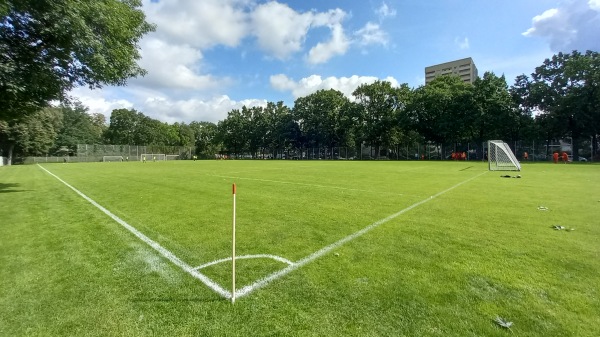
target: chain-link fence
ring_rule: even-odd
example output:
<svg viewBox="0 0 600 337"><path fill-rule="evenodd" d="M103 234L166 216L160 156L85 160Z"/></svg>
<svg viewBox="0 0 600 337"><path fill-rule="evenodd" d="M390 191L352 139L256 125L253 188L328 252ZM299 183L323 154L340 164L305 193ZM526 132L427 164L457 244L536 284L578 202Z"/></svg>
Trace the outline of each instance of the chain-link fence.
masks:
<svg viewBox="0 0 600 337"><path fill-rule="evenodd" d="M133 145L99 145L77 144L77 152L75 157L69 157L67 160L81 162L92 162L103 161L105 157L114 156L120 156L127 161L137 161L141 160L142 155L164 154L167 158L174 159L191 159L195 150L195 147L166 146L158 145L139 146Z"/></svg>
<svg viewBox="0 0 600 337"><path fill-rule="evenodd" d="M249 152L237 153L223 151L207 157L218 159L258 159L315 160L486 160L487 142L479 143L470 142L468 143L438 144L430 143L406 143L388 147L379 147L363 145L352 147L320 147L273 149L264 148L253 153ZM106 145L100 145L78 144L76 156L47 156L18 158L16 163L21 162L26 164L35 163L94 162L104 161L105 157L122 157L124 161L139 161L143 155L164 154L167 159L177 159L181 160L192 159L196 149L192 147L164 146ZM573 145L569 138L558 141L521 141L507 142L519 161L550 161L554 152L566 152L572 157ZM592 138L579 142L579 161L593 161L598 160L592 154Z"/></svg>
<svg viewBox="0 0 600 337"><path fill-rule="evenodd" d="M379 147L362 145L355 147L320 147L277 149L261 149L254 153L250 152L234 153L223 151L216 158L247 159L281 159L304 160L486 160L487 142L478 143L470 142L468 143L439 144L429 143L412 143L400 144L390 147ZM573 147L569 140L547 142L539 141L524 142L526 141L507 142L519 161L544 161L551 160L553 151L566 152L572 156ZM592 161L592 155L591 140L580 142L579 153L580 161Z"/></svg>

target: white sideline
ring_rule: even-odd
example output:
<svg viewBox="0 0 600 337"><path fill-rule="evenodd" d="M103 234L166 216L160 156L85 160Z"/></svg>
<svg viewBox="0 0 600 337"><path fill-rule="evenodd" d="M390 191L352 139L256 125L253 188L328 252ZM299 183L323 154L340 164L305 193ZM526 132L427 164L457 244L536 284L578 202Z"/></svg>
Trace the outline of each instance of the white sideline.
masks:
<svg viewBox="0 0 600 337"><path fill-rule="evenodd" d="M268 258L279 261L286 264L290 265L294 264L291 261L279 256L267 254L258 254L254 255L248 255L236 256L236 260L244 259L267 258ZM194 270L198 270L214 265L224 262L230 261L233 259L230 257L226 258L225 258L209 262L205 264L193 268Z"/></svg>
<svg viewBox="0 0 600 337"><path fill-rule="evenodd" d="M379 220L358 231L343 238L301 259L296 262L292 262L284 258L278 256L266 254L248 255L237 257L235 259L266 258L271 258L284 263L288 264L288 266L236 291L235 292L235 298L243 297L259 289L297 269L313 261L334 249L367 233L372 230L404 213L462 185L488 172L484 172L468 179L399 211L385 218ZM226 299L232 298L232 293L226 290L205 275L201 274L198 270L215 264L231 260L231 257L210 262L197 267L192 267L178 258L178 257L130 225L60 178L40 165L36 164L43 170L64 184L121 225L173 263L181 268L192 276L198 279L211 289Z"/></svg>
<svg viewBox="0 0 600 337"><path fill-rule="evenodd" d="M128 230L137 237L155 250L174 264L182 269L194 277L198 279L207 286L223 297L227 298L231 298L231 292L226 290L206 276L202 274L181 260L171 252L136 229L81 192L63 180L40 165L37 164L40 168L64 184L118 223Z"/></svg>
<svg viewBox="0 0 600 337"><path fill-rule="evenodd" d="M267 285L271 282L313 261L334 249L344 244L365 234L375 228L393 219L406 212L456 188L488 172L484 170L484 172L468 179L425 199L414 204L402 210L387 217L377 221L362 229L323 248L303 258L283 269L273 273L257 281L252 284L235 291L235 297L239 298L247 295L254 291Z"/></svg>

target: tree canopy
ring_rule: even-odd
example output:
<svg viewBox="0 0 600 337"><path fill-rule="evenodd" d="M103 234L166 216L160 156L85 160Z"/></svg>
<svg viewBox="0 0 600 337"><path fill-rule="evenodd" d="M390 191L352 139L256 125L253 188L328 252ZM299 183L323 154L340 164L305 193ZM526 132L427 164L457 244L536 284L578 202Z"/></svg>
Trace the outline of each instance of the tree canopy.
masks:
<svg viewBox="0 0 600 337"><path fill-rule="evenodd" d="M144 75L145 71L137 65L136 61L140 58L138 44L143 35L153 30L154 26L146 22L140 0L2 0L0 5L0 119L8 120L34 112L47 105L51 100L62 100L74 86L86 86L97 89L103 85L124 85L128 78Z"/></svg>
<svg viewBox="0 0 600 337"><path fill-rule="evenodd" d="M120 145L163 145L196 147L195 154L208 159L219 153L256 158L306 158L311 147L310 158L348 158L365 146L370 146L372 159L397 154L401 145L414 142L430 142L447 148L472 143L483 153L482 143L489 139L501 139L511 142L521 140L545 140L547 152L551 141L567 137L573 138L573 158L577 159L578 138L593 137L592 145L596 146L600 128L600 56L594 52L568 54L558 54L544 61L531 76L519 75L512 86L507 85L505 77L488 72L470 84L453 75L439 77L426 85L411 89L407 85L393 86L390 82L379 81L359 86L350 98L334 89L322 90L296 99L292 108L281 102L268 102L265 106L243 107L231 110L225 119L218 122L164 123L133 109L117 109L112 111L108 126L103 115L91 114L81 104L65 105L55 109L40 109L20 119L0 120L0 149L13 148L21 155L58 154L63 149L71 149L77 144L92 142Z"/></svg>

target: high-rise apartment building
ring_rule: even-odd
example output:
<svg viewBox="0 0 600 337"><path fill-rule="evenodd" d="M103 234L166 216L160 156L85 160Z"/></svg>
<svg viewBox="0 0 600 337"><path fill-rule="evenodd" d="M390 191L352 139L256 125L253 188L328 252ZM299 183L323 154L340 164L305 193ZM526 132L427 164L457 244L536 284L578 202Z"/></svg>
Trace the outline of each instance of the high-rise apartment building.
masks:
<svg viewBox="0 0 600 337"><path fill-rule="evenodd" d="M465 82L469 83L473 83L478 76L477 69L471 57L462 59L448 62L436 65L430 66L425 68L425 84L427 84L437 77L448 74L455 74L459 76Z"/></svg>

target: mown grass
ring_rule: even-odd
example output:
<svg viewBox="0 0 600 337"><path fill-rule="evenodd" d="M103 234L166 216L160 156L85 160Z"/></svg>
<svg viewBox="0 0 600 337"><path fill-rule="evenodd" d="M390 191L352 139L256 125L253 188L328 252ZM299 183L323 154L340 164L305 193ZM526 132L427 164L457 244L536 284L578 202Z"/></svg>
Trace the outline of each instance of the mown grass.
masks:
<svg viewBox="0 0 600 337"><path fill-rule="evenodd" d="M475 178L418 206L308 264L231 303L171 263L53 177L36 166L3 167L0 171L0 336L90 335L131 336L167 335L196 336L506 336L600 336L600 226L600 165L579 165L525 164L521 179L499 178L503 173L485 171L484 163L472 162L192 161L188 162L53 164L43 166L194 267L231 255L231 182L238 184L237 255L272 254L296 261L373 223L462 182ZM249 284L286 266L270 259L237 260L237 285ZM230 289L231 263L222 263L201 270L226 289ZM497 315L515 323L510 331L501 328L492 321ZM575 231L555 231L552 225L562 225Z"/></svg>

